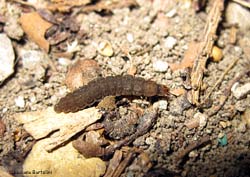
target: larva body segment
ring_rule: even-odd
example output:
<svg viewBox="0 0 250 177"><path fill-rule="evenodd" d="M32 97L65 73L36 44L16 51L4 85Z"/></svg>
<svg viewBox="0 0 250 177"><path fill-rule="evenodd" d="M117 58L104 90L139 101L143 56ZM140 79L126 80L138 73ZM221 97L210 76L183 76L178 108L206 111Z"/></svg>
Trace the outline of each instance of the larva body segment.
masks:
<svg viewBox="0 0 250 177"><path fill-rule="evenodd" d="M98 78L90 82L86 85L76 90L71 93L69 93L64 97L55 105L54 110L59 113L62 112L66 113L71 112L75 112L85 108L89 106L98 101L106 96L112 95L117 96L129 95L142 96L152 97L153 96L167 96L168 92L168 88L164 85L160 85L152 81L147 81L142 78L138 78L131 76L127 75L125 76L111 76L104 78Z"/></svg>

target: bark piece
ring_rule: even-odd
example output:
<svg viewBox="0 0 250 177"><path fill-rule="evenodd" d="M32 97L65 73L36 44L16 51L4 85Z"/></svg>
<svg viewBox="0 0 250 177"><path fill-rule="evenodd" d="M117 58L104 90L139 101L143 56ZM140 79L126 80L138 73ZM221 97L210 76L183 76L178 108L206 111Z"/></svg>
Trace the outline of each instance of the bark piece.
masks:
<svg viewBox="0 0 250 177"><path fill-rule="evenodd" d="M75 113L63 114L65 113L58 114L54 111L52 107L48 108L48 109L41 111L21 113L16 115L15 118L19 123L24 124L24 129L29 133L36 139L40 139L45 137L54 132L48 139L47 145L45 147L47 151L50 151L57 147L68 140L73 136L84 129L89 125L95 122L101 118L101 113L95 108L91 108Z"/></svg>

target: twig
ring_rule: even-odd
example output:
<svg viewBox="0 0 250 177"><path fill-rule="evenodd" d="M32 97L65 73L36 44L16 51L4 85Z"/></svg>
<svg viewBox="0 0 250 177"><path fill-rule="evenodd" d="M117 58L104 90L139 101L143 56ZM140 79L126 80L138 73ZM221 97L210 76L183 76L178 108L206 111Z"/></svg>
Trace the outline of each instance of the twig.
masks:
<svg viewBox="0 0 250 177"><path fill-rule="evenodd" d="M129 152L124 160L121 162L117 168L117 170L113 173L112 177L119 177L124 170L126 168L133 158L134 152Z"/></svg>
<svg viewBox="0 0 250 177"><path fill-rule="evenodd" d="M199 141L195 141L190 144L184 149L180 150L180 152L176 155L175 160L178 163L176 164L180 164L185 156L190 152L195 149L202 145L202 144L206 143L210 141L210 137L208 136L204 137L202 137Z"/></svg>
<svg viewBox="0 0 250 177"><path fill-rule="evenodd" d="M228 66L220 77L214 85L210 91L205 97L201 104L204 104L210 96L216 87L220 85L224 78L227 73L234 67L237 62L238 62L239 58L236 59L232 62L234 63L232 63Z"/></svg>
<svg viewBox="0 0 250 177"><path fill-rule="evenodd" d="M192 101L193 103L198 105L199 99L199 94L202 83L203 75L205 68L206 62L211 53L216 34L216 32L221 16L222 12L224 8L224 0L215 0L208 15L207 23L206 24L203 35L203 40L200 41L200 44L198 48L197 53L195 53L196 57L192 70L191 76L192 92Z"/></svg>
<svg viewBox="0 0 250 177"><path fill-rule="evenodd" d="M238 81L245 75L250 72L250 68L248 68L243 71L237 76L232 80L229 82L228 87L226 87L221 98L220 97L220 101L219 105L212 107L208 112L208 116L212 116L216 114L224 105L229 96L230 95L232 86Z"/></svg>
<svg viewBox="0 0 250 177"><path fill-rule="evenodd" d="M239 4L248 8L250 8L250 3L243 0L231 0Z"/></svg>
<svg viewBox="0 0 250 177"><path fill-rule="evenodd" d="M20 0L10 0L12 1L20 4L23 5L33 8L35 11L36 9L36 7L31 3Z"/></svg>

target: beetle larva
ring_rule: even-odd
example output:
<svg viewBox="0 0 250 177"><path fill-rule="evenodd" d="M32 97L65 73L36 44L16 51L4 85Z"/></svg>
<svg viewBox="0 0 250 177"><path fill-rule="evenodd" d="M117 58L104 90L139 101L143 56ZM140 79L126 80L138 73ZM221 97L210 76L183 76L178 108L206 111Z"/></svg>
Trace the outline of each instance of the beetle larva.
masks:
<svg viewBox="0 0 250 177"><path fill-rule="evenodd" d="M68 93L65 97L61 98L59 102L55 105L54 110L59 113L62 112L66 113L71 112L75 112L85 108L89 106L98 101L106 96L112 95L117 96L127 96L131 95L136 96L144 96L148 97L157 96L167 96L168 92L168 88L164 85L157 84L157 83L152 81L148 81L142 78L138 77L134 77L129 75L123 76L110 76L105 78L101 77L89 82L88 84L76 90L71 93Z"/></svg>

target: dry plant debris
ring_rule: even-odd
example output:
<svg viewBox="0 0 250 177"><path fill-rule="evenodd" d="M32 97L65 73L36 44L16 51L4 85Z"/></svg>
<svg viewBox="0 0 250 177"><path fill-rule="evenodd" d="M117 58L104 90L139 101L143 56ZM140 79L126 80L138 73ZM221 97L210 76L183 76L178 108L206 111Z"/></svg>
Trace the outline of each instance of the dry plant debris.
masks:
<svg viewBox="0 0 250 177"><path fill-rule="evenodd" d="M195 60L194 64L193 66L191 75L192 93L192 102L197 105L199 104L199 100L200 90L201 89L204 72L206 65L207 60L211 53L218 25L221 18L222 12L224 8L224 1L222 0L215 0L212 5L212 6L208 15L207 22L202 36L202 40L199 41L199 45L195 53L194 52Z"/></svg>
<svg viewBox="0 0 250 177"><path fill-rule="evenodd" d="M95 122L101 118L101 113L95 108L91 108L80 111L76 113L63 114L59 114L54 112L53 108L50 107L42 111L30 112L21 113L16 115L15 116L16 121L23 124L25 130L29 133L36 139L44 138L53 132L55 132L51 136L46 139L48 139L45 149L48 151L50 151L69 140L73 136L83 130L89 125Z"/></svg>
<svg viewBox="0 0 250 177"><path fill-rule="evenodd" d="M72 9L71 8L79 6L83 6L91 2L91 0L51 0L51 2L48 6L48 10L49 9L53 11L56 11L57 10L61 12L68 12Z"/></svg>
<svg viewBox="0 0 250 177"><path fill-rule="evenodd" d="M170 66L171 70L176 71L174 70L184 69L189 67L190 69L193 65L196 57L196 55L194 55L194 51L196 51L199 46L199 44L195 42L191 42L193 43L190 43L188 48L185 52L184 57L181 62L181 63L178 64L174 63L170 64Z"/></svg>
<svg viewBox="0 0 250 177"><path fill-rule="evenodd" d="M2 138L6 129L6 127L3 121L2 120L1 118L0 120L0 138Z"/></svg>
<svg viewBox="0 0 250 177"><path fill-rule="evenodd" d="M70 91L73 91L82 86L85 85L92 80L100 76L101 75L101 71L100 67L96 61L91 59L82 59L84 60L79 60L74 64L70 67L66 75L65 82Z"/></svg>
<svg viewBox="0 0 250 177"><path fill-rule="evenodd" d="M50 47L49 43L45 38L45 34L48 29L53 25L47 21L46 21L36 12L31 12L22 15L19 20L24 31L33 42L34 42L47 53L49 52L49 47Z"/></svg>
<svg viewBox="0 0 250 177"><path fill-rule="evenodd" d="M6 34L0 34L0 67L0 85L1 85L3 81L9 77L14 71L14 64L15 56L14 51L12 46L11 41L7 36Z"/></svg>
<svg viewBox="0 0 250 177"><path fill-rule="evenodd" d="M75 177L97 177L101 176L105 173L106 169L106 164L101 159L97 158L92 158L86 159L80 154L72 147L72 143L68 143L67 145L56 150L50 153L43 148L48 144L48 139L43 139L45 140L41 140L34 145L31 151L25 161L23 165L23 171L30 172L32 173L32 170L36 170L37 176L62 177L60 176ZM23 175L26 177L30 176L30 174L26 174L28 175Z"/></svg>

